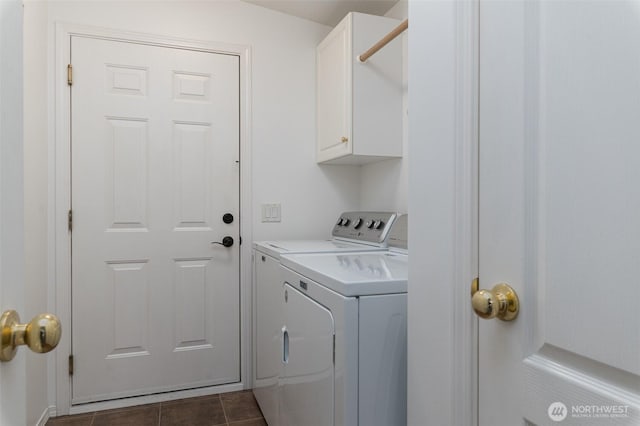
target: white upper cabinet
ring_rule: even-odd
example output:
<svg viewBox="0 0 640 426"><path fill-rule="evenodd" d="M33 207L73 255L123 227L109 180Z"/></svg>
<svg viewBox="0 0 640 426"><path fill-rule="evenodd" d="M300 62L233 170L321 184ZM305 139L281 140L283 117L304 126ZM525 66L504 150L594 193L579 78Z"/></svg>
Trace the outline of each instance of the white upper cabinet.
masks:
<svg viewBox="0 0 640 426"><path fill-rule="evenodd" d="M402 156L402 44L401 37L396 38L362 64L357 58L398 25L400 21L384 17L352 12L347 15L317 47L317 163L362 164Z"/></svg>

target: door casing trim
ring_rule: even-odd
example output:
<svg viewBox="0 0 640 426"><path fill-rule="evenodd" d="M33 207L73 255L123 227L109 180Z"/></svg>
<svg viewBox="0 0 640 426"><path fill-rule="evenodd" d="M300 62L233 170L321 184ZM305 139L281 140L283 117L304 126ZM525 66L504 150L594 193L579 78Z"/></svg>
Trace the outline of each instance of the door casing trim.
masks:
<svg viewBox="0 0 640 426"><path fill-rule="evenodd" d="M250 388L252 375L251 354L252 349L251 328L251 246L248 242L252 241L251 142L251 46L184 39L68 23L55 22L54 92L53 103L54 127L49 133L48 165L49 196L48 201L48 290L49 308L58 315L63 324L71 324L71 236L67 228L67 214L71 203L70 184L70 93L67 81L67 65L71 63L70 36L78 36L234 55L240 58L240 202L239 222L242 239L245 243L240 247L240 382L234 384L179 391L168 394L144 396L77 406L71 406L71 378L68 374L68 357L71 352L71 333L63 331L58 348L48 362L48 400L55 403L51 411L57 416L155 402L164 400L217 393Z"/></svg>
<svg viewBox="0 0 640 426"><path fill-rule="evenodd" d="M479 44L480 0L471 1L409 2L409 17L411 24L409 35L409 109L418 120L409 119L409 203L412 216L420 218L420 226L409 225L409 248L412 258L421 260L409 264L408 337L408 424L477 426L478 373L477 356L477 320L470 306L470 286L473 278L478 276L478 166ZM441 301L432 307L430 300Z"/></svg>

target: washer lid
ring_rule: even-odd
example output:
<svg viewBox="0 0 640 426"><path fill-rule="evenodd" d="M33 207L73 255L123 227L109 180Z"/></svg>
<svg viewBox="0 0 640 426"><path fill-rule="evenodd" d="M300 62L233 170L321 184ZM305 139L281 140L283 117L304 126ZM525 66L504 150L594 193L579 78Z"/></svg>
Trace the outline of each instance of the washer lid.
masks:
<svg viewBox="0 0 640 426"><path fill-rule="evenodd" d="M259 251L271 256L277 258L284 254L305 253L342 252L371 251L381 251L385 249L377 246L363 244L359 243L336 240L286 240L284 241L266 241L254 242L254 248Z"/></svg>
<svg viewBox="0 0 640 426"><path fill-rule="evenodd" d="M386 251L378 253L372 252L342 253L298 254L285 255L281 256L281 264L306 277L345 296L356 296L397 293L407 293L408 269L408 255L396 252Z"/></svg>

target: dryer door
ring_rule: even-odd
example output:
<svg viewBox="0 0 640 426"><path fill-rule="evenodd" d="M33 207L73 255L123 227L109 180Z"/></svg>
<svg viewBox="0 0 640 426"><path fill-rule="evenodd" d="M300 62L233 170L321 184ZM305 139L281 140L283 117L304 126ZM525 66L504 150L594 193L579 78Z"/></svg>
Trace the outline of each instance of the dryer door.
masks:
<svg viewBox="0 0 640 426"><path fill-rule="evenodd" d="M284 284L283 296L285 301L284 308L285 325L282 330L282 361L283 369L280 378L281 395L280 420L282 426L321 426L334 425L334 320L330 311L288 284Z"/></svg>

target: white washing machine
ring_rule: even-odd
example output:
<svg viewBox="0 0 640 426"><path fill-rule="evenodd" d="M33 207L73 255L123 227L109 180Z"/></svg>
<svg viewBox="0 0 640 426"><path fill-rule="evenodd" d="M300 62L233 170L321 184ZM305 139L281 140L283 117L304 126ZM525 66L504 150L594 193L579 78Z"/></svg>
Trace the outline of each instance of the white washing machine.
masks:
<svg viewBox="0 0 640 426"><path fill-rule="evenodd" d="M280 294L284 302L284 325L281 331L281 346L282 370L279 383L280 392L279 421L281 426L326 426L331 425L360 426L406 426L407 342L407 286L408 276L407 215L397 218L389 235L389 250L384 252L333 253L282 255L281 260L284 272L284 283Z"/></svg>
<svg viewBox="0 0 640 426"><path fill-rule="evenodd" d="M278 426L278 382L281 369L281 330L283 323L283 308L284 302L281 295L283 279L280 259L283 254L335 252L344 253L358 251L381 251L386 249L388 235L396 215L388 212L344 212L339 218L331 231L332 239L326 240L263 241L254 243L253 334L253 370L254 394L269 426Z"/></svg>

